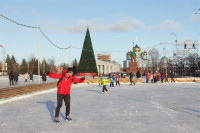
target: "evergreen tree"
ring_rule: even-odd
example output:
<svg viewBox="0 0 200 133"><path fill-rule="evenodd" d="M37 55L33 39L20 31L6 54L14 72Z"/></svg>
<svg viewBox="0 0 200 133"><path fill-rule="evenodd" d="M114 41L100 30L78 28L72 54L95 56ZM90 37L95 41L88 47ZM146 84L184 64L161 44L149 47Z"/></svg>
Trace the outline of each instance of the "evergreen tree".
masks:
<svg viewBox="0 0 200 133"><path fill-rule="evenodd" d="M38 59L35 59L34 62L34 68L32 73L38 75Z"/></svg>
<svg viewBox="0 0 200 133"><path fill-rule="evenodd" d="M19 64L17 63L15 58L14 55L12 55L11 60L12 64L14 68L14 72L19 72Z"/></svg>
<svg viewBox="0 0 200 133"><path fill-rule="evenodd" d="M35 74L35 73L37 70L36 69L36 65L38 64L35 63L36 61L35 57L31 57L30 61L28 63L28 72Z"/></svg>
<svg viewBox="0 0 200 133"><path fill-rule="evenodd" d="M25 59L24 60L23 58L22 63L20 67L20 74L25 74L28 70L27 63Z"/></svg>
<svg viewBox="0 0 200 133"><path fill-rule="evenodd" d="M76 75L78 67L78 64L76 58L75 59L73 63L73 70L75 75Z"/></svg>
<svg viewBox="0 0 200 133"><path fill-rule="evenodd" d="M14 71L13 65L9 55L8 54L6 59L7 67L7 74L8 74L12 71Z"/></svg>
<svg viewBox="0 0 200 133"><path fill-rule="evenodd" d="M67 69L69 65L65 63L61 63L59 66L59 67L63 67L63 70L67 70Z"/></svg>
<svg viewBox="0 0 200 133"><path fill-rule="evenodd" d="M78 68L78 73L97 73L96 61L95 58L93 49L91 40L90 35L88 27L86 33L86 34L84 42L81 56Z"/></svg>
<svg viewBox="0 0 200 133"><path fill-rule="evenodd" d="M47 60L43 59L42 64L40 68L41 69L40 73L43 73L47 71L51 71L50 70L49 64L45 61Z"/></svg>

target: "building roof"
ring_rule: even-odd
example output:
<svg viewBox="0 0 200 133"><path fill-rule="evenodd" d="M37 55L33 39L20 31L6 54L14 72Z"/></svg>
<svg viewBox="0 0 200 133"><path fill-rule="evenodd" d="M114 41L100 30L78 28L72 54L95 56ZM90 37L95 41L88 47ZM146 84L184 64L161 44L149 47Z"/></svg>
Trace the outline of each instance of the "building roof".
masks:
<svg viewBox="0 0 200 133"><path fill-rule="evenodd" d="M141 48L136 44L134 48Z"/></svg>
<svg viewBox="0 0 200 133"><path fill-rule="evenodd" d="M164 56L160 59L169 59L165 56Z"/></svg>

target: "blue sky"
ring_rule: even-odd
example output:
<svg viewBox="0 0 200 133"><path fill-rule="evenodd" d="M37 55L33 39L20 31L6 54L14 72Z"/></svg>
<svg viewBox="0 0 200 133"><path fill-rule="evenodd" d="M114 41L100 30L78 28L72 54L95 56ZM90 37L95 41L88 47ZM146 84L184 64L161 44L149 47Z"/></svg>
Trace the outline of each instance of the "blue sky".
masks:
<svg viewBox="0 0 200 133"><path fill-rule="evenodd" d="M111 54L111 60L114 60L121 64L126 58L126 51L132 50L133 42L138 44L142 49L147 51L152 48L156 48L160 51L160 55L163 56L163 45L155 46L160 43L167 42L166 51L166 56L171 57L175 48L174 41L177 36L178 43L178 47L183 48L183 41L189 39L200 41L200 14L194 15L200 7L200 0L83 0L76 0L72 1L66 0L17 0L0 0L0 14L1 14L17 22L31 26L40 26L42 30L52 42L60 47L67 47L72 46L71 51L71 60L76 58L79 62L84 40L87 26L89 26L95 56L99 53L104 53ZM20 64L23 57L28 60L31 56L37 57L38 50L37 31L38 30L17 25L1 17L0 18L0 44L5 47L1 48L0 61L2 61L2 52L5 48L7 54L11 55L14 54ZM39 32L40 60L50 58L54 58L58 66L61 62L69 63L69 50L60 50L47 41L45 37ZM170 35L173 31L176 35Z"/></svg>

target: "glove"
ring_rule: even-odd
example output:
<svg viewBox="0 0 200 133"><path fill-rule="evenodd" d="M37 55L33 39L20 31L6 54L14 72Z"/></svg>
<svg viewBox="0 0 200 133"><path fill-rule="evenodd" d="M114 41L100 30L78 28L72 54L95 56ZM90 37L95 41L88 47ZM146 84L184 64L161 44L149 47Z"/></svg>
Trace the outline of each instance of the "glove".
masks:
<svg viewBox="0 0 200 133"><path fill-rule="evenodd" d="M48 74L51 72L47 71L44 73Z"/></svg>
<svg viewBox="0 0 200 133"><path fill-rule="evenodd" d="M85 80L85 77L82 77L81 80Z"/></svg>

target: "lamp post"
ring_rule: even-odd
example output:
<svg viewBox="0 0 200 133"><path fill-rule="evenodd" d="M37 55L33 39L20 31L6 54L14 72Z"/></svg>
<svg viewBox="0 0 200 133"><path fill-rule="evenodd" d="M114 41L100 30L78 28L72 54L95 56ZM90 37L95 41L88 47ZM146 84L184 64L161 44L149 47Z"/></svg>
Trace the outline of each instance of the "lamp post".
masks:
<svg viewBox="0 0 200 133"><path fill-rule="evenodd" d="M199 43L197 41L197 68L198 66L197 70L199 71L198 60L198 47ZM198 9L198 12L194 13L196 15L200 14L200 9Z"/></svg>
<svg viewBox="0 0 200 133"><path fill-rule="evenodd" d="M39 57L39 25L37 25L37 32L38 46L38 79L40 85L40 70Z"/></svg>
<svg viewBox="0 0 200 133"><path fill-rule="evenodd" d="M4 61L3 63L4 58L2 61L2 75L4 75ZM0 47L3 47L3 45L0 45Z"/></svg>

